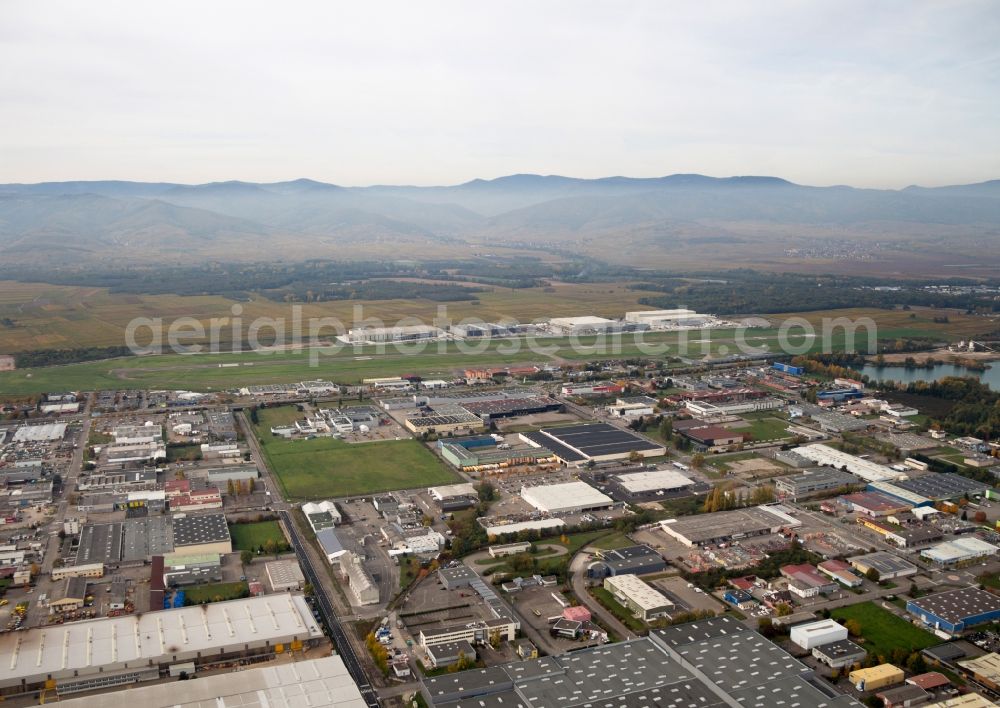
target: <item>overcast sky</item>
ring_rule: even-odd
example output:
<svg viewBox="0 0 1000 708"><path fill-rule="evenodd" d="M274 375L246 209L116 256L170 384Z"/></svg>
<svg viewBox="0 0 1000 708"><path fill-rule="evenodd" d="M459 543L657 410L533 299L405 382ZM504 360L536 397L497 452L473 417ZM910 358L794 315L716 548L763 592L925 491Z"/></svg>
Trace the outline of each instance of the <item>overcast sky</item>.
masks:
<svg viewBox="0 0 1000 708"><path fill-rule="evenodd" d="M973 182L1000 177L1000 1L694 2L324 2L0 0L0 182L84 179L118 179L199 182L232 179L270 181L306 177L347 185L382 183L441 184L525 172L591 177L614 175L653 176L682 172L778 175L801 183L893 187Z"/></svg>

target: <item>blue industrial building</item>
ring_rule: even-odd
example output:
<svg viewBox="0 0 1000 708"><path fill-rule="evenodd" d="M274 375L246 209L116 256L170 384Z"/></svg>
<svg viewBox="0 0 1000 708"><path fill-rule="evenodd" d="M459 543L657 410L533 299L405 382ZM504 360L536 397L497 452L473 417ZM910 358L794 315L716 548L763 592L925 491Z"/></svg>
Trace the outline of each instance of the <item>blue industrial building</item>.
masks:
<svg viewBox="0 0 1000 708"><path fill-rule="evenodd" d="M724 599L725 601L735 606L738 606L746 602L755 602L754 597L747 591L739 589L730 589L725 592Z"/></svg>
<svg viewBox="0 0 1000 708"><path fill-rule="evenodd" d="M975 625L992 622L1000 619L1000 597L974 586L941 592L907 602L906 608L909 613L917 617L928 626L953 634L958 634Z"/></svg>
<svg viewBox="0 0 1000 708"><path fill-rule="evenodd" d="M844 389L831 389L817 392L817 399L822 400L830 400L838 402L848 400L857 399L861 399L864 395L863 391L851 388Z"/></svg>
<svg viewBox="0 0 1000 708"><path fill-rule="evenodd" d="M928 498L916 493L898 486L890 482L872 482L867 485L866 490L880 494L910 505L914 507L930 507L934 506L934 501Z"/></svg>
<svg viewBox="0 0 1000 708"><path fill-rule="evenodd" d="M772 368L783 373L798 376L805 374L805 369L803 367L793 366L792 365L780 362L773 362Z"/></svg>

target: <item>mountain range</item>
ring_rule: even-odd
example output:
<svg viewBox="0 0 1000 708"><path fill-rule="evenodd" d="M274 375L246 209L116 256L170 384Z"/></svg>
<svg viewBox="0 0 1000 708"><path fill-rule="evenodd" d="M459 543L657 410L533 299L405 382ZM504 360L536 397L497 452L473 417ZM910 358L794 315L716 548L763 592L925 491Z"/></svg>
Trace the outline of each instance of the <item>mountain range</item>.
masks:
<svg viewBox="0 0 1000 708"><path fill-rule="evenodd" d="M294 260L306 258L432 258L496 252L577 255L636 265L800 265L807 269L839 264L863 270L912 267L917 273L941 267L991 269L1000 263L1000 181L932 188L913 186L898 190L859 189L847 186L815 187L796 184L780 178L751 176L719 178L687 173L655 178L612 177L595 179L522 174L439 187L394 186L346 187L305 179L271 183L233 181L191 185L155 182L89 181L0 185L0 263L81 267L114 259L134 264L185 263L201 260Z"/></svg>

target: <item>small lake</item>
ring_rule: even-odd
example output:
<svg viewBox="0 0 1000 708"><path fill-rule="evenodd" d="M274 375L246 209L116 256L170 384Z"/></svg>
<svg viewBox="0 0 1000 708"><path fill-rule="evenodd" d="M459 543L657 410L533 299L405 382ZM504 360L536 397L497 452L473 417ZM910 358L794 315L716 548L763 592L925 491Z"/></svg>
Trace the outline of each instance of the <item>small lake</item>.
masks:
<svg viewBox="0 0 1000 708"><path fill-rule="evenodd" d="M938 364L931 368L918 368L908 369L897 366L888 366L880 368L873 365L865 365L861 371L872 380L892 380L907 383L919 381L930 381L952 376L976 377L995 391L1000 391L1000 361L994 361L986 371L972 371L964 367L952 364Z"/></svg>

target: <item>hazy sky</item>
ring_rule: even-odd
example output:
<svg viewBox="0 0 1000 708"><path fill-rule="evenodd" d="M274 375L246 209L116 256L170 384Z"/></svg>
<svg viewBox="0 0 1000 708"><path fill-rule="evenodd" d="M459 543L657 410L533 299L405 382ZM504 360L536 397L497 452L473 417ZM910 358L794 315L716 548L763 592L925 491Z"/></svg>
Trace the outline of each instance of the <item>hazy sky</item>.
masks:
<svg viewBox="0 0 1000 708"><path fill-rule="evenodd" d="M304 2L0 0L0 181L128 179L197 182L230 179L265 181L307 177L348 185L379 183L441 184L527 171L590 177L613 175L652 176L682 172L779 175L803 183L892 187L971 182L1000 177L1000 2L835 1L657 2Z"/></svg>

